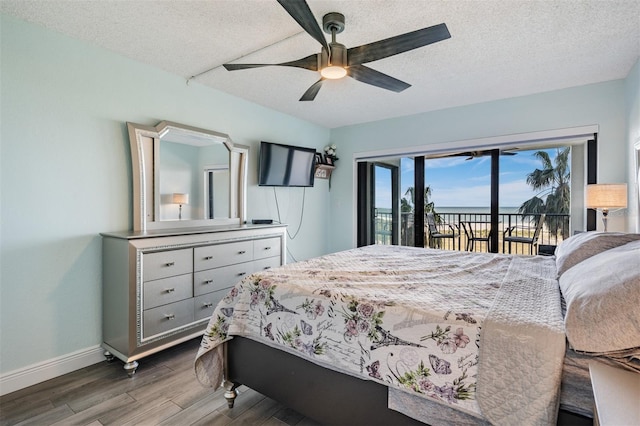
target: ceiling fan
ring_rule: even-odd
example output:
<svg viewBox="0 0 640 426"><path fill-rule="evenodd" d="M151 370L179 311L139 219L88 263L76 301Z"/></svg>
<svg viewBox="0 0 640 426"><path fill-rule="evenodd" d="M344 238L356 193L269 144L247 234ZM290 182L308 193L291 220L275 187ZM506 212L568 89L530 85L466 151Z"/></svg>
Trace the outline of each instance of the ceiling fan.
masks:
<svg viewBox="0 0 640 426"><path fill-rule="evenodd" d="M430 154L424 157L430 159L442 158L459 156L466 157L465 160L471 160L480 157L484 156L488 156L492 154L492 150L486 149L482 150L459 152L439 154ZM518 148L513 148L510 150L499 150L500 155L510 156L517 155L517 152L511 152Z"/></svg>
<svg viewBox="0 0 640 426"><path fill-rule="evenodd" d="M457 156L464 156L468 157L464 160L471 160L479 157L491 155L491 150L482 150L480 151L474 151L466 152L455 154L452 155ZM501 155L510 156L517 155L517 153L516 152L506 151L500 150L499 154Z"/></svg>
<svg viewBox="0 0 640 426"><path fill-rule="evenodd" d="M348 76L361 82L396 92L400 92L408 88L409 84L368 67L362 64L381 59L447 39L451 37L447 27L444 23L400 35L375 42L347 49L344 45L336 42L336 34L343 32L345 25L345 16L334 11L323 16L323 28L326 33L331 34L331 44L327 42L306 1L302 0L277 0L280 4L304 30L322 45L321 52L297 60L275 64L222 64L226 69L230 71L268 66L283 66L296 67L320 72L321 78L304 93L299 101L310 101L314 100L325 79L337 79Z"/></svg>

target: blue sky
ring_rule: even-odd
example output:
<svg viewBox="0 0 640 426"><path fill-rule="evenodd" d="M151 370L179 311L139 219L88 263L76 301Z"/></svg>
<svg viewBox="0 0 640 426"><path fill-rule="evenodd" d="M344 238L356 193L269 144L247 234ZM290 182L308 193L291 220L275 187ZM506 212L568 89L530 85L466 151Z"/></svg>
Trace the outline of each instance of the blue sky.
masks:
<svg viewBox="0 0 640 426"><path fill-rule="evenodd" d="M464 157L452 157L426 160L426 183L432 187L432 199L436 207L490 207L490 190L491 160L489 155L468 160ZM535 169L542 167L542 163L533 155L538 150L520 151L515 156L501 156L500 171L500 207L519 207L522 203L537 194L526 183L526 176ZM384 172L376 174L376 206L380 208L391 208L391 201L389 179L389 174ZM409 186L413 186L413 159L403 159L401 163L401 198ZM553 162L557 153L555 148L547 150Z"/></svg>

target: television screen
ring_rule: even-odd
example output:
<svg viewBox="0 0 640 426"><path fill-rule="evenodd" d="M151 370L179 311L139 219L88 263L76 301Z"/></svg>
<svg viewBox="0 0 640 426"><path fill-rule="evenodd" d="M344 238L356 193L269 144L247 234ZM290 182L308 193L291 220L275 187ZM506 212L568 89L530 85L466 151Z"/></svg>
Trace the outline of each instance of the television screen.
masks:
<svg viewBox="0 0 640 426"><path fill-rule="evenodd" d="M273 143L261 141L259 157L259 186L279 186L312 187L314 184L315 154L315 149Z"/></svg>

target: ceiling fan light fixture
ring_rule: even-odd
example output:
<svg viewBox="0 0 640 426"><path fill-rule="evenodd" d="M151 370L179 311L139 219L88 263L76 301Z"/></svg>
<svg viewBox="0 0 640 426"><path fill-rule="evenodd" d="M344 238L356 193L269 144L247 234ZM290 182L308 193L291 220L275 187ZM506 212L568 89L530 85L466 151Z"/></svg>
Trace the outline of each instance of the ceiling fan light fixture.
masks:
<svg viewBox="0 0 640 426"><path fill-rule="evenodd" d="M341 79L347 75L347 50L345 46L339 43L333 42L329 44L331 51L330 55L324 47L319 56L318 68L319 67L321 76L326 79Z"/></svg>
<svg viewBox="0 0 640 426"><path fill-rule="evenodd" d="M340 66L331 65L324 68L320 72L322 76L327 79L339 79L345 77L347 74L347 70Z"/></svg>

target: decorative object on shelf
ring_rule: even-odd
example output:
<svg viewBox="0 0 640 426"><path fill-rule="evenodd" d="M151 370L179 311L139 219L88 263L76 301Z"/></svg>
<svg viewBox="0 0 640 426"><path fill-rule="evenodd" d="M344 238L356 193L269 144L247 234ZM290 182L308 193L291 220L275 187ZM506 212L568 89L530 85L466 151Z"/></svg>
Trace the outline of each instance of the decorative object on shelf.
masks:
<svg viewBox="0 0 640 426"><path fill-rule="evenodd" d="M334 165L337 160L338 160L337 155L337 147L335 144L331 144L324 147L325 155L325 164Z"/></svg>
<svg viewBox="0 0 640 426"><path fill-rule="evenodd" d="M316 161L315 178L325 179L329 179L329 190L331 187L331 176L332 172L335 168L335 163L338 159L336 155L337 147L335 144L331 144L324 147L324 161L322 161L322 153L316 153ZM318 163L318 158L321 160Z"/></svg>
<svg viewBox="0 0 640 426"><path fill-rule="evenodd" d="M331 174L335 167L330 165L324 164L318 164L316 165L315 174L315 178L328 179L331 177Z"/></svg>
<svg viewBox="0 0 640 426"><path fill-rule="evenodd" d="M172 196L172 203L174 204L178 204L179 206L179 215L178 220L182 220L181 214L182 210L182 205L190 203L189 202L189 194L187 193L173 193Z"/></svg>
<svg viewBox="0 0 640 426"><path fill-rule="evenodd" d="M607 222L610 209L621 209L627 207L627 186L626 182L621 184L590 184L586 186L586 207L597 210L601 210L603 215L604 231L607 232Z"/></svg>

